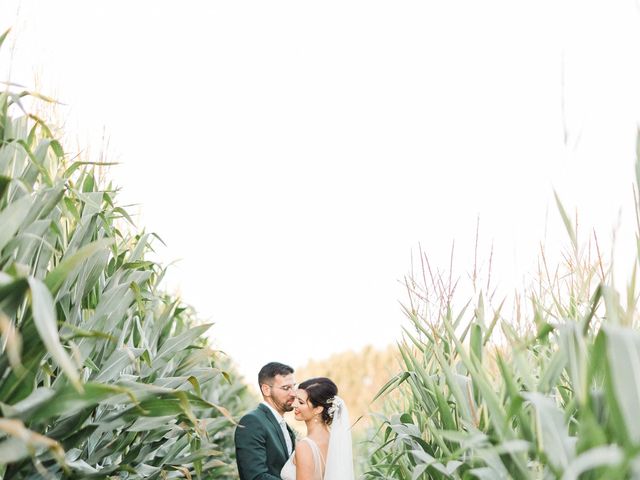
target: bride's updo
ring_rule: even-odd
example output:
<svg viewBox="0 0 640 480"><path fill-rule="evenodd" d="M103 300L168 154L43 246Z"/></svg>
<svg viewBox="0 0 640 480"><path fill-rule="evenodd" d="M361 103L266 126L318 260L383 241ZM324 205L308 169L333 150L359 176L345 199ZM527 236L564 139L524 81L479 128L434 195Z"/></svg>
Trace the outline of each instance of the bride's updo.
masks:
<svg viewBox="0 0 640 480"><path fill-rule="evenodd" d="M335 383L327 377L316 377L303 381L297 388L305 390L308 396L308 401L315 407L322 406L323 410L321 414L323 422L328 425L330 425L333 419L330 410L333 401L338 393L338 389Z"/></svg>

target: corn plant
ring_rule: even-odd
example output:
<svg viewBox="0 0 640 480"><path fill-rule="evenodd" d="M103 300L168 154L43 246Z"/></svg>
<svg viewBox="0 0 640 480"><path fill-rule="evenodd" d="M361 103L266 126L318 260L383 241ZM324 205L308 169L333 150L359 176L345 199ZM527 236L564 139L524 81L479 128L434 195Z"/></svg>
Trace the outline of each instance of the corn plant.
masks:
<svg viewBox="0 0 640 480"><path fill-rule="evenodd" d="M367 478L404 479L612 479L636 478L640 477L640 332L637 328L637 292L634 273L624 296L614 288L611 272L599 251L596 238L579 246L574 226L558 199L558 207L570 241L564 264L553 269L541 254L538 282L522 294L496 302L493 293L479 290L473 299L461 303L446 276L434 272L423 255L420 275L412 275L407 282L409 300L404 309L410 323L398 348L401 370L378 394L383 396L392 391L400 395L388 401L384 414L379 416L379 428L371 440Z"/></svg>
<svg viewBox="0 0 640 480"><path fill-rule="evenodd" d="M70 161L50 124L27 110L26 101L47 102L47 98L9 84L0 95L0 334L0 479L53 478L233 478L233 415L245 409L247 391L231 374L230 362L211 350L202 336L211 326L199 323L193 310L163 292L159 286L166 270L162 265L147 259L153 236L136 230L126 209L118 206L115 188L97 179L96 170L105 167L78 157Z"/></svg>

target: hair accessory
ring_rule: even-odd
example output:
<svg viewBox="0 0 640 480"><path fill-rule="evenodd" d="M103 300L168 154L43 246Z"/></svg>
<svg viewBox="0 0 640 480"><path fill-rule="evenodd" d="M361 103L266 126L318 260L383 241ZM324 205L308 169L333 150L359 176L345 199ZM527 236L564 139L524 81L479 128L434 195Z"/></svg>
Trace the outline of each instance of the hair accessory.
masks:
<svg viewBox="0 0 640 480"><path fill-rule="evenodd" d="M328 409L328 413L329 417L334 418L335 414L341 410L344 405L344 401L338 396L336 395L331 399L327 402L331 405Z"/></svg>

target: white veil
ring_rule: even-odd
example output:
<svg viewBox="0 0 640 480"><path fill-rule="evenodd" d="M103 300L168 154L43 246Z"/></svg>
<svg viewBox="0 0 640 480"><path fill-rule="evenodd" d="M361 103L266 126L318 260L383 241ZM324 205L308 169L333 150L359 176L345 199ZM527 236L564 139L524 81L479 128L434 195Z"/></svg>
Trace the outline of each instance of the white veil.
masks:
<svg viewBox="0 0 640 480"><path fill-rule="evenodd" d="M343 400L336 395L329 410L329 414L333 416L330 432L330 437L327 456L324 480L354 480L351 428L347 408Z"/></svg>

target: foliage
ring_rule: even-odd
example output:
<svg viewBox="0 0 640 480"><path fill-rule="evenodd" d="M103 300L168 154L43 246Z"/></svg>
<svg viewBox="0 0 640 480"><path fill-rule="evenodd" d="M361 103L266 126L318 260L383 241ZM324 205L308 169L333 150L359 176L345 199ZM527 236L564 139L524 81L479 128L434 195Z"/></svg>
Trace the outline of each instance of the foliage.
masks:
<svg viewBox="0 0 640 480"><path fill-rule="evenodd" d="M491 297L480 291L462 307L457 307L455 287L431 270L425 257L421 274L408 280L409 301L404 310L411 323L399 347L404 369L389 381L380 394L395 390L402 398L389 401L371 445L372 453L367 478L403 479L525 479L544 478L619 479L640 477L640 348L635 271L625 296L614 288L611 269L602 261L596 240L579 246L573 224L558 200L558 206L571 242L564 266L552 270L542 255L538 282L522 295L503 300L495 307Z"/></svg>
<svg viewBox="0 0 640 480"><path fill-rule="evenodd" d="M0 96L0 331L2 335L0 358L0 478L172 478L176 477L229 478L234 477L232 434L234 423L232 416L246 408L246 389L229 372L230 362L210 349L202 336L211 325L200 324L192 310L159 289L165 267L147 259L152 235L136 231L126 210L116 204L116 191L110 186L103 187L96 178L96 169L105 166L77 158L70 162L48 123L26 110L24 101L47 98L9 85Z"/></svg>

